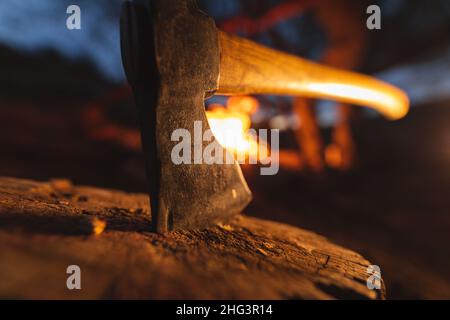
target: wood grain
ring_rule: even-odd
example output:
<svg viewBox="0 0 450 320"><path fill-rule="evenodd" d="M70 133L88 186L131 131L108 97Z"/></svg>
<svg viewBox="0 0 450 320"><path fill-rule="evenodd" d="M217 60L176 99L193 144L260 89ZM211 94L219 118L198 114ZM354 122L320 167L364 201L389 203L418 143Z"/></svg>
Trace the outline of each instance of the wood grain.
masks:
<svg viewBox="0 0 450 320"><path fill-rule="evenodd" d="M388 118L395 119L403 117L409 109L409 101L405 93L398 88L369 76L326 66L311 62L305 59L268 48L248 40L219 31L219 41L221 50L219 87L217 93L222 94L262 94L297 95L312 98L330 99L352 104L373 108Z"/></svg>
<svg viewBox="0 0 450 320"><path fill-rule="evenodd" d="M180 231L164 234L148 233L150 215L147 196L97 188L73 186L67 179L42 182L0 177L0 298L65 299L135 298L140 299L170 298L193 299L377 299L385 298L385 290L375 291L368 290L365 284L369 262L356 253L333 244L314 233L279 223L241 216L229 224L196 231ZM66 267L73 264L80 265L82 272L82 290L67 290L66 285ZM94 232L100 221L106 224L106 230Z"/></svg>

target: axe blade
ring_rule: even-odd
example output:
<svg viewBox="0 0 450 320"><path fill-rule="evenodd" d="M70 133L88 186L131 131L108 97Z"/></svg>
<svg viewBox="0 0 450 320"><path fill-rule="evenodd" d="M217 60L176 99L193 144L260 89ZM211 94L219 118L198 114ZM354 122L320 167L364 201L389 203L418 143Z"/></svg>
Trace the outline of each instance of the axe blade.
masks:
<svg viewBox="0 0 450 320"><path fill-rule="evenodd" d="M201 123L202 138L204 132L210 129L206 116L204 103L205 95L217 90L218 84L220 56L218 34L213 20L198 9L193 0L158 0L154 1L128 1L123 3L121 22L121 43L123 64L127 78L133 89L140 120L142 141L145 154L150 196L153 228L157 233L180 229L194 229L207 227L218 222L225 221L242 211L252 198L238 163L226 164L185 163L174 164L171 155L173 148L178 142L171 139L172 133L177 129L186 129L191 138L191 154L194 154L194 146L202 150L211 142L199 141L194 129L194 122ZM226 151L222 149L224 158L226 158Z"/></svg>

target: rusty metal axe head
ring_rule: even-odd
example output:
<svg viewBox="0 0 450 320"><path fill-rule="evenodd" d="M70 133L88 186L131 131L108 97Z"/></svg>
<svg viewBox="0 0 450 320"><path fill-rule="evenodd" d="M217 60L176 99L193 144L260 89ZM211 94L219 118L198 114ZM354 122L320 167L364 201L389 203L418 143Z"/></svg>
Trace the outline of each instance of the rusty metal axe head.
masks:
<svg viewBox="0 0 450 320"><path fill-rule="evenodd" d="M121 20L121 37L122 59L127 78L133 89L141 123L141 134L146 161L149 185L153 227L157 232L164 232L170 230L200 228L228 219L241 211L250 201L251 195L238 164L208 164L194 161L190 164L184 163L175 164L171 156L173 148L178 142L171 139L173 131L184 128L193 138L190 147L193 155L196 147L202 150L209 143L193 136L199 132L194 132L194 123L201 124L202 133L209 129L204 102L205 96L215 91L218 85L220 56L218 34L214 21L197 8L194 1L186 0L156 0L154 1L128 1L124 3Z"/></svg>

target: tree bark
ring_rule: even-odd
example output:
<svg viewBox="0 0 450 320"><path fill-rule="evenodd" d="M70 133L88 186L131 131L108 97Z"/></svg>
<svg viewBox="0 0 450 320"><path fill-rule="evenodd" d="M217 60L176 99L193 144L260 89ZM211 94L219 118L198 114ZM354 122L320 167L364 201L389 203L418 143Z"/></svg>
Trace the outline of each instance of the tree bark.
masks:
<svg viewBox="0 0 450 320"><path fill-rule="evenodd" d="M150 216L147 196L89 187L74 186L67 180L53 180L49 182L39 182L0 177L0 298L63 299L121 299L126 298L149 299L319 299L343 298L378 299L385 297L384 283L381 290L369 290L366 285L368 261L356 253L338 246L311 232L282 224L244 216L240 216L229 223L203 230L185 231L157 234L149 232ZM65 284L69 275L65 272L69 265L78 265L81 269L81 290L69 290Z"/></svg>

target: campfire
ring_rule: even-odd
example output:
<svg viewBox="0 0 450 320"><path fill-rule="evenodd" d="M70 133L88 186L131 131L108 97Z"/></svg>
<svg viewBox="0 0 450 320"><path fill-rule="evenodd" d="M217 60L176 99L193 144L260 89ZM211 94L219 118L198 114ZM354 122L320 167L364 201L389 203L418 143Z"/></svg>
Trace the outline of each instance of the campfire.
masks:
<svg viewBox="0 0 450 320"><path fill-rule="evenodd" d="M259 107L259 101L253 97L247 96L235 96L228 99L226 107L219 104L211 104L206 114L212 131L218 142L226 149L240 159L243 158L256 157L260 160L264 160L267 156L267 141L259 140L248 131L251 127L251 115L258 111Z"/></svg>

